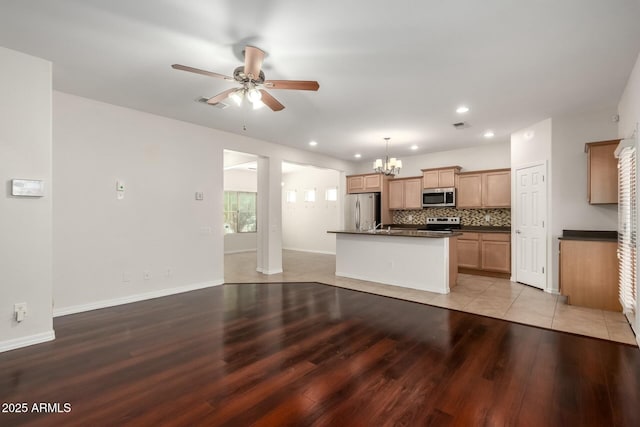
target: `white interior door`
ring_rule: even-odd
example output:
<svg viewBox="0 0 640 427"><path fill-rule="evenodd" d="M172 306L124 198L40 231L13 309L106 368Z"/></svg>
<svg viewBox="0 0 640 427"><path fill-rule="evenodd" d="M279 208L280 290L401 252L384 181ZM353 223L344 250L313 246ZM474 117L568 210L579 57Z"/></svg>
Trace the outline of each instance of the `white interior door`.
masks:
<svg viewBox="0 0 640 427"><path fill-rule="evenodd" d="M544 289L546 284L546 225L547 197L545 173L546 169L544 164L516 169L515 210L516 223L515 228L516 263L515 267L516 273L516 281L529 285Z"/></svg>

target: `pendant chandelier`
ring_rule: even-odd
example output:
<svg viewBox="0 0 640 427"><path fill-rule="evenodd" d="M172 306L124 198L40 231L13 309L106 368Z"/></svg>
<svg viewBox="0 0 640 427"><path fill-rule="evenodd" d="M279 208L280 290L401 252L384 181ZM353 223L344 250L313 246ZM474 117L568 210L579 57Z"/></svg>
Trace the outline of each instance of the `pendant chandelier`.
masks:
<svg viewBox="0 0 640 427"><path fill-rule="evenodd" d="M402 161L395 158L389 158L388 152L388 148L390 137L385 137L384 139L386 142L386 155L384 159L376 159L373 165L374 171L378 173L382 173L385 175L398 175L402 166Z"/></svg>

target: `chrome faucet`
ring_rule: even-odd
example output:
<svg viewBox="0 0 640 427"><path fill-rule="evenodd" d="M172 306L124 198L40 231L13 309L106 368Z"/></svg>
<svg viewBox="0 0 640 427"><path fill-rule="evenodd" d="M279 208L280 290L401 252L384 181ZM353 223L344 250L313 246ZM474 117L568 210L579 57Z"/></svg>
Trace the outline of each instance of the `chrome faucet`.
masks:
<svg viewBox="0 0 640 427"><path fill-rule="evenodd" d="M381 228L383 224L382 223L376 224L375 220L373 223L373 228L369 230L372 232L375 232L379 227Z"/></svg>

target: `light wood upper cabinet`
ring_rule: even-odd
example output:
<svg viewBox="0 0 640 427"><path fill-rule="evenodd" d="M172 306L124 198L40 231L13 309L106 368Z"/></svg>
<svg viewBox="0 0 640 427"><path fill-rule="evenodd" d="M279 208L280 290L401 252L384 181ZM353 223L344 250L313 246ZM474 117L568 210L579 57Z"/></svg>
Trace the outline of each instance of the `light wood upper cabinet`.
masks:
<svg viewBox="0 0 640 427"><path fill-rule="evenodd" d="M456 193L456 208L478 208L482 207L482 174L466 173L464 174L459 174L457 178Z"/></svg>
<svg viewBox="0 0 640 427"><path fill-rule="evenodd" d="M457 175L457 181L456 208L503 208L511 206L511 178L509 169L500 169L487 171L462 173Z"/></svg>
<svg viewBox="0 0 640 427"><path fill-rule="evenodd" d="M451 166L451 167L431 169L422 169L423 174L422 181L423 187L424 189L435 188L441 188L454 187L456 174L462 169L458 166Z"/></svg>
<svg viewBox="0 0 640 427"><path fill-rule="evenodd" d="M617 160L613 154L620 140L609 140L589 143L585 144L585 150L587 153L587 186L588 202L591 204L618 204L618 191Z"/></svg>
<svg viewBox="0 0 640 427"><path fill-rule="evenodd" d="M363 174L361 175L352 175L346 177L347 181L347 194L369 192L382 192L383 182L382 174Z"/></svg>
<svg viewBox="0 0 640 427"><path fill-rule="evenodd" d="M406 178L389 180L389 209L422 209L422 177L412 177L410 178Z"/></svg>
<svg viewBox="0 0 640 427"><path fill-rule="evenodd" d="M482 191L482 199L483 207L499 208L500 207L511 207L511 181L510 170L501 170L499 171L487 172L483 174L482 181L483 188Z"/></svg>
<svg viewBox="0 0 640 427"><path fill-rule="evenodd" d="M405 209L422 209L422 179L418 177L419 178L408 179L404 181L404 203Z"/></svg>
<svg viewBox="0 0 640 427"><path fill-rule="evenodd" d="M404 209L404 182L401 180L389 180L389 209Z"/></svg>

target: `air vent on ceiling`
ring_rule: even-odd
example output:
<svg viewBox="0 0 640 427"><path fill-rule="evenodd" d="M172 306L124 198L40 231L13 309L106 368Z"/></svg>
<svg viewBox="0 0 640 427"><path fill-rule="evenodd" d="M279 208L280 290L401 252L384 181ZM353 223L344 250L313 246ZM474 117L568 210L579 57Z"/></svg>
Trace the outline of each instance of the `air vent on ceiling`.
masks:
<svg viewBox="0 0 640 427"><path fill-rule="evenodd" d="M225 109L228 108L229 105L224 103L225 102L220 102L213 104L207 104L207 102L209 98L203 97L201 97L196 100L196 101L200 103L221 109Z"/></svg>
<svg viewBox="0 0 640 427"><path fill-rule="evenodd" d="M466 122L459 122L453 124L454 128L459 129L457 130L468 128L470 127L470 124Z"/></svg>

